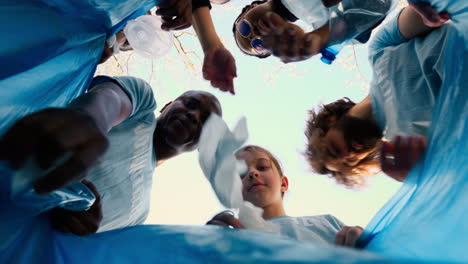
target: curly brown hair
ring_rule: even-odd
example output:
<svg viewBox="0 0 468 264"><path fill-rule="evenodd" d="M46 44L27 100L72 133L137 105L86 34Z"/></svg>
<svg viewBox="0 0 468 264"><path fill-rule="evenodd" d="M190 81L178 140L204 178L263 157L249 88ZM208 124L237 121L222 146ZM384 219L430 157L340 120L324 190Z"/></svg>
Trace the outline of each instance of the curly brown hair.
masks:
<svg viewBox="0 0 468 264"><path fill-rule="evenodd" d="M324 105L317 111L311 110L309 111L310 117L307 121L307 125L305 133L307 140L307 146L304 155L315 173L326 175L335 179L337 183L342 184L350 188L364 185L366 179L362 176L368 176L376 174L378 171L379 166L378 151L375 150L362 160L358 164L343 171L332 171L326 168L324 160L327 155L326 150L324 146L323 139L330 128L332 120L338 120L348 112L356 103L346 97L335 102Z"/></svg>

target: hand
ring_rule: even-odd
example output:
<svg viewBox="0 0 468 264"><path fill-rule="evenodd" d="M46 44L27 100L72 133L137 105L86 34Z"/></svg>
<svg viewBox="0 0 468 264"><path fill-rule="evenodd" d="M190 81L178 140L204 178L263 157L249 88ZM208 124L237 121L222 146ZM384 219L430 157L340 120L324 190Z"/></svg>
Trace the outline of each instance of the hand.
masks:
<svg viewBox="0 0 468 264"><path fill-rule="evenodd" d="M156 14L162 17L163 22L161 28L166 31L173 30L179 30L187 28L191 26L192 22L192 0L167 0L160 4Z"/></svg>
<svg viewBox="0 0 468 264"><path fill-rule="evenodd" d="M322 4L323 3L325 7L330 7L336 5L342 1L343 0L322 0Z"/></svg>
<svg viewBox="0 0 468 264"><path fill-rule="evenodd" d="M28 158L33 157L41 169L50 169L58 159L70 154L70 158L39 179L34 184L35 190L41 194L48 193L84 178L86 170L90 168L106 150L108 146L107 138L103 134L92 117L85 113L74 109L67 109L49 108L26 116L15 123L0 140L0 159L8 162L15 171L23 167Z"/></svg>
<svg viewBox="0 0 468 264"><path fill-rule="evenodd" d="M244 228L237 218L235 218L233 213L230 211L224 211L214 216L211 220L206 223L208 225L217 225L225 227L240 228Z"/></svg>
<svg viewBox="0 0 468 264"><path fill-rule="evenodd" d="M205 54L204 62L202 71L204 79L211 81L211 86L218 88L223 91L228 91L232 94L235 94L233 82L233 78L237 77L235 59L227 49L222 45L217 47L209 49Z"/></svg>
<svg viewBox="0 0 468 264"><path fill-rule="evenodd" d="M114 53L114 49L113 47L109 47L106 42L105 46L104 44L104 49L101 55L101 56L100 60L98 64L101 64L106 62Z"/></svg>
<svg viewBox="0 0 468 264"><path fill-rule="evenodd" d="M53 227L54 228L66 233L73 233L77 235L82 236L95 233L98 229L103 217L102 213L101 200L100 196L95 186L91 182L84 180L81 182L86 185L94 194L96 198L94 203L89 210L85 211L78 212L66 210L61 208L57 208L53 209L50 213L50 220Z"/></svg>
<svg viewBox="0 0 468 264"><path fill-rule="evenodd" d="M278 15L272 12L270 12L259 20L257 26L262 36L263 43L266 49L270 50L274 56L279 57L282 62L287 63L305 60L319 53L322 48L324 48L328 38L328 25L312 32L306 33L298 26L286 21Z"/></svg>
<svg viewBox="0 0 468 264"><path fill-rule="evenodd" d="M394 138L394 142L383 142L381 149L381 167L384 172L391 177L401 182L405 180L410 170L414 165L417 161L421 154L425 151L427 143L424 137L404 137L398 136Z"/></svg>
<svg viewBox="0 0 468 264"><path fill-rule="evenodd" d="M408 1L410 7L414 9L421 17L423 21L424 24L429 27L440 27L450 19L450 15L446 12L437 13L434 9L429 3L423 2L416 2Z"/></svg>
<svg viewBox="0 0 468 264"><path fill-rule="evenodd" d="M344 226L336 233L334 244L339 245L353 247L355 247L356 243L356 242L363 231L363 228L359 226L354 226L352 227L348 226Z"/></svg>

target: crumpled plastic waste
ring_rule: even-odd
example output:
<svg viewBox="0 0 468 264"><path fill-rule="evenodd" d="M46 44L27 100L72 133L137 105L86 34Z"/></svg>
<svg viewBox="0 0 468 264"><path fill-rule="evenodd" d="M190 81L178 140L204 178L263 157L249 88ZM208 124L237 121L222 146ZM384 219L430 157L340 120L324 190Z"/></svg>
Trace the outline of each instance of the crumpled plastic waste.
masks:
<svg viewBox="0 0 468 264"><path fill-rule="evenodd" d="M67 210L74 211L84 211L89 209L95 201L95 197L91 190L84 184L80 182L74 183L47 194L37 194L33 187L33 183L41 177L46 175L71 157L71 153L68 153L59 159L49 168L45 170L40 168L36 163L32 157L27 160L22 168L15 171L8 169L8 165L2 162L2 175L7 174L12 174L9 195L9 201L18 207L28 211L46 211L55 207L60 207Z"/></svg>
<svg viewBox="0 0 468 264"><path fill-rule="evenodd" d="M242 184L240 176L247 170L245 163L237 160L235 156L236 151L244 145L248 138L247 123L245 117L241 118L231 131L222 118L215 114L212 114L205 123L199 141L199 163L205 176L210 183L217 197L223 206L230 208L235 208L239 210L239 220L243 226L247 229L264 232L277 233L279 228L276 224L265 221L262 216L263 210L244 200L242 196Z"/></svg>

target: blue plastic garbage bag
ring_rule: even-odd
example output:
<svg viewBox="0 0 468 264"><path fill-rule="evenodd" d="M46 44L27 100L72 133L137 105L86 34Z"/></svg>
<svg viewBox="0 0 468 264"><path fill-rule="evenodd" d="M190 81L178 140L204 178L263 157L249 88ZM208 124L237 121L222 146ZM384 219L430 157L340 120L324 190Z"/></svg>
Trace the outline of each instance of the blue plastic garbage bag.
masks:
<svg viewBox="0 0 468 264"><path fill-rule="evenodd" d="M78 196L82 190L68 186L67 191L39 198L27 192L23 195L10 196L11 176L16 174L0 170L0 241L0 263L68 263L86 264L109 263L117 264L134 263L180 263L184 264L199 263L340 263L415 263L411 261L390 259L377 254L319 243L316 245L288 239L275 235L244 230L233 230L226 228L211 226L137 226L81 237L56 231L50 226L47 211L57 206L66 207L71 204L74 208L89 205L89 197L85 196L80 200Z"/></svg>
<svg viewBox="0 0 468 264"><path fill-rule="evenodd" d="M174 263L186 264L225 263L395 263L419 263L414 261L389 259L372 253L341 247L317 245L301 242L270 234L238 229L234 230L215 226L170 226L154 225L136 226L82 237L71 234L60 233L51 229L45 215L23 223L27 228L6 248L0 248L0 263L30 264L39 263L95 264L110 263L114 264L157 263L169 264Z"/></svg>
<svg viewBox="0 0 468 264"><path fill-rule="evenodd" d="M102 53L107 38L114 34L124 26L127 21L142 15L157 4L159 0L27 0L0 0L0 32L1 36L0 47L0 136L17 119L31 112L48 107L58 107L66 105L70 100L85 92L93 76Z"/></svg>
<svg viewBox="0 0 468 264"><path fill-rule="evenodd" d="M264 263L389 263L466 262L468 258L464 252L468 243L468 212L465 207L468 202L468 179L467 140L467 121L468 106L467 101L468 65L466 51L455 47L463 44L461 35L455 35L448 39L453 56L447 56L447 73L434 111L433 124L430 129L427 154L412 171L402 188L376 216L366 229L366 234L362 240L366 250L349 249L341 247L317 245L291 240L270 234L208 226L137 226L81 237L52 230L48 222L46 212L38 211L35 215L23 213L16 208L9 208L0 219L0 263L118 263ZM4 185L0 183L0 194L7 191Z"/></svg>
<svg viewBox="0 0 468 264"><path fill-rule="evenodd" d="M442 262L454 261L468 263L468 256L465 251L468 244L468 127L468 50L464 49L463 35L453 30L448 39L445 61L446 73L434 111L428 139L428 148L424 158L420 159L400 189L395 195L377 214L365 230L365 235L361 237L360 243L368 250L393 257L414 257L420 259Z"/></svg>
<svg viewBox="0 0 468 264"><path fill-rule="evenodd" d="M429 3L439 12L445 11L449 13L451 17L453 23L457 29L461 34L463 38L465 43L464 48L468 50L468 1L464 0L407 0L413 2L425 2Z"/></svg>

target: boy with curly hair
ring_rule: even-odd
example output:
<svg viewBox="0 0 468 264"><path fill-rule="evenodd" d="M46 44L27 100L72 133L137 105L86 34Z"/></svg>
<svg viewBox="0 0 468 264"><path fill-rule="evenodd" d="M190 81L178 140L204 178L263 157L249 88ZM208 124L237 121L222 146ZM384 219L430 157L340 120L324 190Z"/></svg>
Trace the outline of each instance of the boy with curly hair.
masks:
<svg viewBox="0 0 468 264"><path fill-rule="evenodd" d="M449 33L457 29L451 24L444 24L449 18L447 13L439 13L439 23L427 23L413 5L404 9L392 20L385 24L369 45L369 58L374 75L368 97L356 104L347 98L325 105L317 111L311 111L305 134L307 138L306 158L314 171L320 174L327 174L346 186L363 184L364 176L375 174L381 169L391 177L402 182L411 168L425 148L425 137L431 121L432 112L444 75L444 52ZM382 141L383 136L388 139L396 138L395 143ZM384 155L379 155L381 150Z"/></svg>

